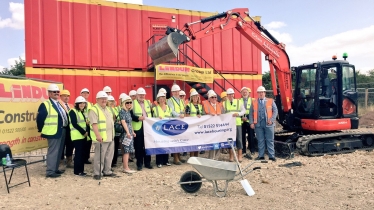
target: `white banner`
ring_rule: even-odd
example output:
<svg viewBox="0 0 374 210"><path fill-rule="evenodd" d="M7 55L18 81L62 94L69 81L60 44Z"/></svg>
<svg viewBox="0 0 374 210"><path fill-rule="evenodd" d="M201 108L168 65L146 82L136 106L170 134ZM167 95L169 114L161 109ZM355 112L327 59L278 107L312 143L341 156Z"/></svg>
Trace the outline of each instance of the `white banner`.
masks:
<svg viewBox="0 0 374 210"><path fill-rule="evenodd" d="M146 155L160 154L164 154L195 151L203 151L224 148L231 148L227 141L228 138L232 138L235 146L236 132L236 124L235 117L232 117L232 114L223 114L218 116L214 116L206 115L199 118L197 117L187 117L183 119L177 118L160 119L156 118L146 118L143 122L145 145Z"/></svg>

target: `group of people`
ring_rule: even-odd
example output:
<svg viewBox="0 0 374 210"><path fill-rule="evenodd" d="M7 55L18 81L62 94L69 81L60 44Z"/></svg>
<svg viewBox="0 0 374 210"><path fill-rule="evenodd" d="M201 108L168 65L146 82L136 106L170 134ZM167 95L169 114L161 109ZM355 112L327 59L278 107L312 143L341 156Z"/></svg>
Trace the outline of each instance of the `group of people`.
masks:
<svg viewBox="0 0 374 210"><path fill-rule="evenodd" d="M265 97L265 88L261 86L257 89L258 98L250 98L251 88L243 87L240 92L242 97L235 100L235 91L231 88L220 94L221 101L217 101L217 95L212 89L207 92L208 100L201 101L200 95L195 89L191 89L188 100L185 92L175 83L171 88L171 97L166 99L167 92L164 88L160 89L154 102L145 99L146 93L145 89L141 87L136 90L131 90L128 95L124 93L120 94L118 107L112 94L111 88L107 86L96 94L96 104L90 103L88 99L90 93L87 88L82 89L81 95L76 98L74 106L69 104L69 90L60 91L57 85L51 84L48 88L49 99L41 104L38 109L37 122L38 130L44 138L48 139L47 165L46 176L53 178L59 177L64 171L59 169L60 158L64 156L63 151L66 144L66 161L67 167L73 167L75 176L86 176L84 169L84 164L90 164L89 160L91 144L95 144L95 152L93 160L94 179L99 179L103 176L116 176L111 169L117 164L118 150L122 151L123 172L130 174L137 172L129 168L129 162L131 154L135 153L137 171L141 171L144 167L152 170L151 156L145 154L144 134L142 121L152 117L161 119L168 118L200 117L204 115L217 115L229 113L235 118L237 127L236 140L237 158L240 163L243 157L251 159L255 152L255 146L254 133L257 137L259 154L256 159L260 160L264 159L265 146L267 146L269 159L275 161L274 146L274 130L277 108L273 100ZM158 154L156 158L156 165L160 168L164 165L170 166L169 154ZM181 153L174 153L172 163L179 166L186 161L181 158ZM215 159L220 150L213 150L209 152L208 158ZM234 161L234 153L229 148L229 161ZM198 156L198 151L192 151L189 156ZM75 149L74 165L72 161L73 149Z"/></svg>

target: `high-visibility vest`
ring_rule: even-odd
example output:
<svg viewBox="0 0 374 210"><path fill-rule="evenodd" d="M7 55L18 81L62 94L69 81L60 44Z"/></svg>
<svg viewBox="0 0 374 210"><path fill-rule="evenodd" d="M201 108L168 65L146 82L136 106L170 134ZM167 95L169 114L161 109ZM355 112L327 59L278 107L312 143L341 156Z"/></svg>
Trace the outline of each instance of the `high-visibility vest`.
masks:
<svg viewBox="0 0 374 210"><path fill-rule="evenodd" d="M134 100L133 103L133 113L134 115L139 117L143 115L142 109L140 104L139 104L138 100ZM144 106L147 116L147 117L151 117L151 104L149 100L144 100ZM137 122L133 121L132 120L132 125L134 130L137 131L141 129L142 125L142 121Z"/></svg>
<svg viewBox="0 0 374 210"><path fill-rule="evenodd" d="M82 112L75 109L72 109L68 112L75 112L77 120L77 124L84 130L86 130L86 122ZM78 130L74 128L72 124L70 123L70 129L71 139L72 141L76 140L80 140L85 138ZM70 117L70 113L69 116L70 120L71 119ZM71 122L71 120L69 121Z"/></svg>
<svg viewBox="0 0 374 210"><path fill-rule="evenodd" d="M267 98L266 104L265 105L265 109L267 117L267 122L269 122L271 120L273 113L272 107L273 99ZM259 103L257 99L253 99L253 114L254 124L257 124L258 120L258 103Z"/></svg>
<svg viewBox="0 0 374 210"><path fill-rule="evenodd" d="M239 113L241 111L240 108L242 104L239 99L233 99L233 101L232 106L229 100L226 100L224 104L225 105L226 113ZM237 117L236 118L236 124L237 126L241 126L242 122L241 121L241 117L239 116Z"/></svg>
<svg viewBox="0 0 374 210"><path fill-rule="evenodd" d="M87 102L86 104L86 108L84 113L86 118L87 122L89 122L88 117L88 112L93 106L91 102ZM87 136L87 140L92 140L90 136L91 136L92 129L89 136Z"/></svg>
<svg viewBox="0 0 374 210"><path fill-rule="evenodd" d="M190 116L193 117L197 116L197 110L195 106L193 105L195 104L189 103L190 111ZM200 104L198 104L199 115L202 115L202 105Z"/></svg>
<svg viewBox="0 0 374 210"><path fill-rule="evenodd" d="M107 107L111 113L113 117L114 120L117 116L115 109L115 108L108 106Z"/></svg>
<svg viewBox="0 0 374 210"><path fill-rule="evenodd" d="M43 102L46 108L47 112L47 116L44 122L44 125L41 133L45 135L54 135L57 133L58 125L58 112L53 108L50 100L46 100L48 101Z"/></svg>
<svg viewBox="0 0 374 210"><path fill-rule="evenodd" d="M248 97L247 102L246 108L246 112L245 115L247 116L248 115L250 111L251 105L252 100L251 97ZM244 100L242 97L240 100L243 105L244 105ZM244 122L248 122L248 118L246 121L241 121Z"/></svg>
<svg viewBox="0 0 374 210"><path fill-rule="evenodd" d="M216 105L216 109L214 109L214 108L209 101L206 100L202 102L203 104L204 111L206 115L219 114L223 114L223 109L222 104L217 102Z"/></svg>
<svg viewBox="0 0 374 210"><path fill-rule="evenodd" d="M99 133L102 138L104 142L108 140L107 138L106 125L106 118L104 113L101 109L98 104L94 104L96 105L92 106L90 110L92 110L98 117L98 122L97 124ZM93 141L97 141L96 138L96 136L93 130L92 125L91 123L90 125L90 134L91 138ZM114 129L112 129L113 131L113 137L114 135Z"/></svg>
<svg viewBox="0 0 374 210"><path fill-rule="evenodd" d="M168 118L172 117L171 112L170 106L166 105L166 111L165 111L160 107L162 106L157 105L159 106L156 106L152 108L154 115L155 118L161 117L164 118Z"/></svg>
<svg viewBox="0 0 374 210"><path fill-rule="evenodd" d="M179 103L176 101L174 97L172 97L167 100L171 101L174 107L174 111L178 113L179 114L184 114L185 109L185 105L183 100L179 99Z"/></svg>

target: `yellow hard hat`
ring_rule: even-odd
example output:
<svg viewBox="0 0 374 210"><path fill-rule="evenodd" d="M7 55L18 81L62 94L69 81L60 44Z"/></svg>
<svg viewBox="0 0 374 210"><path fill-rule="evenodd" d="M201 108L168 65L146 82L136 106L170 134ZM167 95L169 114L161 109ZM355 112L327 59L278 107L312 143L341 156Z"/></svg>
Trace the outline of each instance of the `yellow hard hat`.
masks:
<svg viewBox="0 0 374 210"><path fill-rule="evenodd" d="M247 87L243 87L241 90L241 92L246 89L246 91L247 89L249 93L251 93L251 89Z"/></svg>
<svg viewBox="0 0 374 210"><path fill-rule="evenodd" d="M66 95L70 96L70 92L67 90L62 90L60 93L60 95Z"/></svg>
<svg viewBox="0 0 374 210"><path fill-rule="evenodd" d="M222 92L220 95L221 98L227 97L227 93L226 92Z"/></svg>

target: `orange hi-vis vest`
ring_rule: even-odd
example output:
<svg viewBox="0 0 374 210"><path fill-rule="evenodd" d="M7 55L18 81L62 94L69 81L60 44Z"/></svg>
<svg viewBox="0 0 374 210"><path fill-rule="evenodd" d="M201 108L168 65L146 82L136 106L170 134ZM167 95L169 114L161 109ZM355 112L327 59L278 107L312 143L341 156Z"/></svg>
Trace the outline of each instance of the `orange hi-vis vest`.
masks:
<svg viewBox="0 0 374 210"><path fill-rule="evenodd" d="M265 109L267 117L267 122L269 122L272 117L273 113L272 108L273 99L270 99L268 97L265 105ZM257 124L258 120L258 99L256 99L254 98L252 102L253 110L253 123L256 124Z"/></svg>
<svg viewBox="0 0 374 210"><path fill-rule="evenodd" d="M206 100L202 102L204 111L206 115L219 114L223 114L223 108L221 104L217 102L216 107L216 109L214 109L214 108L208 100Z"/></svg>

